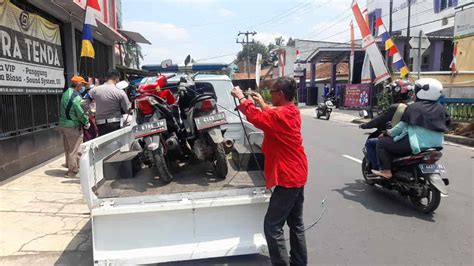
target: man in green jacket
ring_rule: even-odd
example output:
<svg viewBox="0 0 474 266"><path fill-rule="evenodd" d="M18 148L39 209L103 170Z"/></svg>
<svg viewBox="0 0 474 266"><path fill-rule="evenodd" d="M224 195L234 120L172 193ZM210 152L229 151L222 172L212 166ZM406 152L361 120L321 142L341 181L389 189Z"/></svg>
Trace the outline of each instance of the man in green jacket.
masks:
<svg viewBox="0 0 474 266"><path fill-rule="evenodd" d="M83 128L88 129L90 125L88 118L81 106L81 99L80 92L83 91L88 84L83 77L77 76L73 76L71 80L72 84L72 88L67 89L62 96L60 107L60 114L59 123L61 135L62 135L66 159L66 164L68 171L65 176L67 178L76 176L79 170L80 146L83 141Z"/></svg>

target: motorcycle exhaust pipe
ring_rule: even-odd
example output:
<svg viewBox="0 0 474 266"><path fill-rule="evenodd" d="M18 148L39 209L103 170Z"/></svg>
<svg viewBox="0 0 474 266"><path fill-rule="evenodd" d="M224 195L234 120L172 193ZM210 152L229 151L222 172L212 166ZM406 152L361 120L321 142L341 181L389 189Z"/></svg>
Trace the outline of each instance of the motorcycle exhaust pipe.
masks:
<svg viewBox="0 0 474 266"><path fill-rule="evenodd" d="M225 139L223 143L224 145L224 149L226 154L230 154L234 145L234 140L230 139Z"/></svg>

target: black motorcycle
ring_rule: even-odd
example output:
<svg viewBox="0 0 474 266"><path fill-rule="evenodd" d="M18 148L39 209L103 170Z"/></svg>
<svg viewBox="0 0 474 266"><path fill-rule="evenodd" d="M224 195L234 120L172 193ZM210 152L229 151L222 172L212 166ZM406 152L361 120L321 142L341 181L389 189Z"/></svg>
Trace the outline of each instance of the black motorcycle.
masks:
<svg viewBox="0 0 474 266"><path fill-rule="evenodd" d="M217 106L217 99L215 95L211 93L200 92L195 83L193 77L186 75L180 78L178 86L178 103L182 120L186 131L187 139L186 137L187 147L195 158L201 161L208 161L213 164L217 177L221 179L225 179L228 172L228 168L226 155L224 147L224 133L220 126L227 123L227 120L224 112L219 112Z"/></svg>
<svg viewBox="0 0 474 266"><path fill-rule="evenodd" d="M362 162L362 173L366 183L370 185L378 185L387 189L396 191L404 196L408 196L415 208L419 211L425 213L430 213L437 209L440 203L441 196L447 196L448 192L446 186L450 184L447 177L443 177L446 171L443 165L437 164L437 161L442 157L441 148L428 149L418 154L394 159L392 171L393 177L388 180L384 178L376 176L371 172L371 166L367 156L367 150L365 145L363 149L364 158ZM369 138L375 138L380 134L380 129L369 134Z"/></svg>
<svg viewBox="0 0 474 266"><path fill-rule="evenodd" d="M329 98L325 98L323 102L319 103L315 110L316 112L316 117L319 119L324 116L326 120L330 120L330 116L334 107L335 99L334 97L327 97Z"/></svg>

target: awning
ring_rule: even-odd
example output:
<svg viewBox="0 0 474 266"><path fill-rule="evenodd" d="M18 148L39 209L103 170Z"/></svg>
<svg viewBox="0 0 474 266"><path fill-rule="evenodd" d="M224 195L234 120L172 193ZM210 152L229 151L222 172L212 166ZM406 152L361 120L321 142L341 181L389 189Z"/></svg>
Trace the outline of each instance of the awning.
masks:
<svg viewBox="0 0 474 266"><path fill-rule="evenodd" d="M343 62L347 62L351 52L351 48L350 47L346 48L342 47L336 47L332 48L319 48L312 53L308 58L307 62L318 63L328 63L337 62L335 63ZM361 48L354 48L355 52L360 52L364 50Z"/></svg>
<svg viewBox="0 0 474 266"><path fill-rule="evenodd" d="M130 74L140 76L147 76L151 74L147 71L139 69L135 69L127 67L128 66L120 65L116 65L116 69L120 71L127 73L125 74Z"/></svg>
<svg viewBox="0 0 474 266"><path fill-rule="evenodd" d="M121 33L130 39L137 43L147 44L151 44L149 45L153 44L144 37L144 36L137 32L125 30L119 30L120 34Z"/></svg>

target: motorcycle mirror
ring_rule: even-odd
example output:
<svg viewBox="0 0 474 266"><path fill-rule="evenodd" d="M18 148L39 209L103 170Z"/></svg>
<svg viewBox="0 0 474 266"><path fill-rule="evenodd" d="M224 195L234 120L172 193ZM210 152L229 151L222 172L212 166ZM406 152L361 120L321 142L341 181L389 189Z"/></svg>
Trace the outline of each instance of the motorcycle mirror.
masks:
<svg viewBox="0 0 474 266"><path fill-rule="evenodd" d="M192 56L188 55L185 60L185 63L184 63L186 67L191 61L191 57Z"/></svg>
<svg viewBox="0 0 474 266"><path fill-rule="evenodd" d="M164 69L171 67L172 63L172 60L170 59L168 59L161 62L161 67Z"/></svg>
<svg viewBox="0 0 474 266"><path fill-rule="evenodd" d="M117 88L121 90L127 89L126 88L129 86L129 82L125 80L118 82L116 85Z"/></svg>

